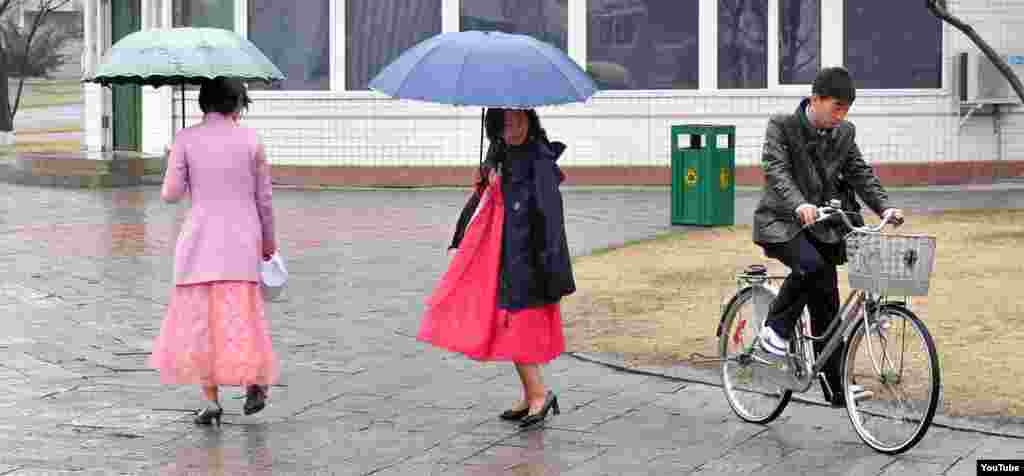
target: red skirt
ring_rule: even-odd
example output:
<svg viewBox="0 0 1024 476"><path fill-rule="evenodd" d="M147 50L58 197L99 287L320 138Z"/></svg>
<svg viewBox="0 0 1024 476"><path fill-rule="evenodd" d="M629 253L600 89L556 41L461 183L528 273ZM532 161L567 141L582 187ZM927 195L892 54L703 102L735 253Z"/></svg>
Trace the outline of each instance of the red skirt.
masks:
<svg viewBox="0 0 1024 476"><path fill-rule="evenodd" d="M511 312L497 308L504 202L499 184L491 184L484 192L477 212L468 225L459 248L438 285L428 300L417 339L447 350L461 353L472 359L480 361L510 361L522 364L544 364L558 357L566 349L559 304L553 304Z"/></svg>

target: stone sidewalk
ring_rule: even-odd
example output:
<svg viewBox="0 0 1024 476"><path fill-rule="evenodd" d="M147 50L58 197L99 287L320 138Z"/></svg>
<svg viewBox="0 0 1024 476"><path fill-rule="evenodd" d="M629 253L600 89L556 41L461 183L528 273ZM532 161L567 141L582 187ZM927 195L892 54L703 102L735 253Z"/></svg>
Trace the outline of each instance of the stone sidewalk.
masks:
<svg viewBox="0 0 1024 476"><path fill-rule="evenodd" d="M1023 458L1024 446L1018 439L934 427L918 447L899 458L876 454L859 441L842 410L793 403L779 420L768 426L747 425L732 414L718 387L625 373L563 355L545 370L546 381L558 394L563 412L541 430L523 432L495 417L518 397L517 381L509 364L480 364L422 345L413 339L426 296L446 266L445 248L465 193L453 191L274 191L280 241L292 278L283 301L270 306L274 343L282 362L282 383L271 391L271 405L257 416L241 416L241 389L227 390L225 425L219 429L193 427L190 412L198 403L197 388L161 386L144 364L169 296L173 245L185 207L160 204L156 187L99 191L0 186L5 201L0 218L0 316L5 331L0 339L0 435L0 475L224 474L229 475L547 475L778 474L974 474L977 458ZM576 255L669 231L667 191L566 190L570 246ZM960 191L945 189L893 193L897 202L910 209L1024 206L1024 189L989 187ZM757 194L745 190L738 195L738 217L747 217Z"/></svg>

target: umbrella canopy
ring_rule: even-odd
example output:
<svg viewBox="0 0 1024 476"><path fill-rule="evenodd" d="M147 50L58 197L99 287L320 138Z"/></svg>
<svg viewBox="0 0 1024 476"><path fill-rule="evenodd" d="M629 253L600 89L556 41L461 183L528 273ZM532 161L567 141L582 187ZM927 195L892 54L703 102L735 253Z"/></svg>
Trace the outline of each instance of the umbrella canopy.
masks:
<svg viewBox="0 0 1024 476"><path fill-rule="evenodd" d="M397 98L419 100L444 104L525 109L540 106L584 102L597 91L597 87L588 74L561 50L528 36L498 32L464 31L437 35L412 47L382 70L369 84L370 88Z"/></svg>
<svg viewBox="0 0 1024 476"><path fill-rule="evenodd" d="M231 31L213 28L175 28L144 30L129 34L114 44L92 76L84 80L104 85L117 84L150 85L156 87L165 85L194 84L220 76L233 78L245 81L274 81L286 79L284 74L251 42Z"/></svg>

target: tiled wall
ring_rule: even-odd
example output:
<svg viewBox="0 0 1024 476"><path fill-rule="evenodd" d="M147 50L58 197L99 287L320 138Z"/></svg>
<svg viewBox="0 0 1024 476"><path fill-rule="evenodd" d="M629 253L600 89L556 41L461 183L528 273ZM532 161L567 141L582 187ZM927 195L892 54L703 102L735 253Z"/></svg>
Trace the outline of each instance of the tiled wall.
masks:
<svg viewBox="0 0 1024 476"><path fill-rule="evenodd" d="M367 97L355 98L325 93L315 97L257 97L244 123L260 130L274 164L336 166L453 166L474 164L478 158L480 139L480 110ZM771 114L793 111L800 99L800 95L673 95L649 97L596 97L587 104L544 108L538 112L551 138L569 144L563 166L667 166L669 162L669 130L673 124L727 124L737 126L736 154L738 166L758 164L765 125ZM850 118L857 125L859 144L869 160L881 162L918 162L956 160L957 110L946 93L873 96L866 92L858 99ZM980 116L969 120L962 132L981 147L991 138L991 118ZM194 102L189 103L189 121L197 119Z"/></svg>

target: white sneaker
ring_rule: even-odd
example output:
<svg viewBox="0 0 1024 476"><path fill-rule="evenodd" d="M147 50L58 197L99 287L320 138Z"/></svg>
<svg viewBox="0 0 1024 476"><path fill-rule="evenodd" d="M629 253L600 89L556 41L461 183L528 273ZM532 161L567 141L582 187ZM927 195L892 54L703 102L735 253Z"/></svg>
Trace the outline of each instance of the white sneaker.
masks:
<svg viewBox="0 0 1024 476"><path fill-rule="evenodd" d="M759 341L761 350L770 355L777 358L786 357L789 345L788 340L781 338L769 325L764 325L762 328Z"/></svg>
<svg viewBox="0 0 1024 476"><path fill-rule="evenodd" d="M855 401L859 401L869 399L873 397L874 393L869 390L865 390L863 386L855 384L851 384L849 387L851 395L852 394Z"/></svg>

